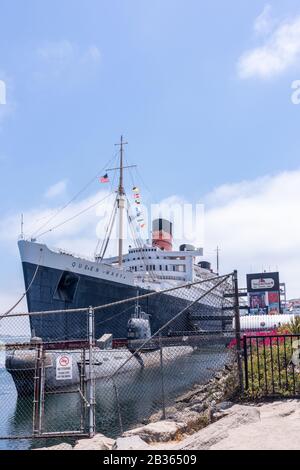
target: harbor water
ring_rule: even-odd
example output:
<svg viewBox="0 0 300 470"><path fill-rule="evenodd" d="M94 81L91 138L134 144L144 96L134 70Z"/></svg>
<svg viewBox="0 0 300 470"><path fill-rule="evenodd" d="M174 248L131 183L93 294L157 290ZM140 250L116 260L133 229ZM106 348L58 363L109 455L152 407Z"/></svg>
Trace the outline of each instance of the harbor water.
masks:
<svg viewBox="0 0 300 470"><path fill-rule="evenodd" d="M156 364L150 367L140 368L120 374L116 377L114 382L108 378L96 380L96 431L111 437L115 437L121 434L119 409L122 419L123 431L140 424L153 413L162 409L162 385L160 365ZM195 350L188 354L177 357L175 361L168 361L164 364L163 375L166 406L174 402L175 398L186 391L190 390L193 385L205 383L219 370L223 367L228 358L225 348L210 348L209 349ZM30 436L32 432L32 397L22 398L18 397L12 378L5 368L5 351L0 351L0 436ZM53 432L78 430L80 426L80 410L81 400L78 393L47 395L45 402L45 411L44 430ZM0 449L28 449L53 445L63 442L68 442L68 438L43 439L0 440ZM115 386L118 388L119 406L116 399Z"/></svg>

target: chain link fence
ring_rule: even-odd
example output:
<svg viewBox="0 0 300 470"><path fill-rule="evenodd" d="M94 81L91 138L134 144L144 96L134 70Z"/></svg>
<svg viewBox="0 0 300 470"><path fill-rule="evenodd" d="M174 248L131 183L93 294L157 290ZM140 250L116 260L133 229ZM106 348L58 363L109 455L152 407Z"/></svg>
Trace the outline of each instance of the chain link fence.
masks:
<svg viewBox="0 0 300 470"><path fill-rule="evenodd" d="M212 278L157 292L137 291L136 297L86 309L62 310L24 314L11 314L0 319L0 333L2 340L0 375L1 404L0 409L0 449L17 449L36 448L53 445L63 441L73 444L77 439L100 433L113 438L128 430L154 419L164 419L168 408L182 395L196 386L206 384L220 371L240 357L239 315L236 273ZM26 331L26 336L19 334Z"/></svg>

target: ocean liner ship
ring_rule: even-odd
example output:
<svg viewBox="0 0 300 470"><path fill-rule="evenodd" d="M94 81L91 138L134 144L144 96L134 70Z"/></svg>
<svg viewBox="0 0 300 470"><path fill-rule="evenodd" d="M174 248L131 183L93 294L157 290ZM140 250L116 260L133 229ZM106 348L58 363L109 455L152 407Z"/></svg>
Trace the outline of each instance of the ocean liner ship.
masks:
<svg viewBox="0 0 300 470"><path fill-rule="evenodd" d="M33 239L28 240L21 238L18 243L23 269L28 308L29 312L57 311L109 304L124 299L172 287L181 286L187 283L212 278L216 276L212 271L209 263L201 260L203 249L197 249L190 245L181 245L179 250L173 250L172 223L164 219L155 219L152 224L152 240L146 244L137 238L135 245L130 247L127 253L123 253L123 234L125 213L130 224L134 224L134 218L129 216L128 203L123 182L124 165L123 160L123 139L121 138L118 168L113 168L119 172L119 184L116 192L115 207L111 219L111 227L118 218L118 253L116 257L104 258L111 228L109 228L107 240L103 242L104 249L91 260L60 250L53 250ZM86 314L82 312L69 314L57 312L45 315L41 313L30 317L31 332L45 341L61 341L85 338L87 326ZM149 316L152 334L160 328L191 302L183 288L171 293L148 297L140 302L142 310ZM95 333L98 338L107 333L111 333L114 338L126 338L128 323L132 315L132 310L125 303L95 312ZM207 317L211 315L221 315L220 307L212 307L211 297L206 296L203 300L179 318L174 320L164 332L166 336L202 328L201 315L207 329ZM216 290L213 295L219 295Z"/></svg>

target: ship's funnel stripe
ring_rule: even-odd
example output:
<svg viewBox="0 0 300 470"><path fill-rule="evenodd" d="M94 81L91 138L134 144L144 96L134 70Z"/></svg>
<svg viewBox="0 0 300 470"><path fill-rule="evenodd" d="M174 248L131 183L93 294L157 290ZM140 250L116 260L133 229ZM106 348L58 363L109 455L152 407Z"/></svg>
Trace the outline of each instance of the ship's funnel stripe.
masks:
<svg viewBox="0 0 300 470"><path fill-rule="evenodd" d="M153 220L152 225L152 245L158 247L163 250L170 251L172 250L173 232L172 224L169 220L160 218Z"/></svg>

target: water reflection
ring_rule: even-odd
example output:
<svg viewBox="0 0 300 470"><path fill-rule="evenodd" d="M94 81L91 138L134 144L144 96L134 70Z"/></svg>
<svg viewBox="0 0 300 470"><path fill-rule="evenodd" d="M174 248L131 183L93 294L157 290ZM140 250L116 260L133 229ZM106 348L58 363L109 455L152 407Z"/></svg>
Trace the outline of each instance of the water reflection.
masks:
<svg viewBox="0 0 300 470"><path fill-rule="evenodd" d="M159 364L142 369L138 368L116 376L115 381L110 378L99 379L96 383L96 428L98 433L102 433L110 437L115 437L120 433L120 413L124 430L141 423L153 413L162 409L162 385L164 385L166 406L174 402L175 397L189 389L194 384L206 383L209 378L226 363L228 357L223 348L213 350L195 351L187 355L179 357L165 364L163 374L163 384ZM32 435L32 413L33 409L32 398L18 398L11 376L4 369L0 369L0 435ZM72 430L79 430L81 419L81 399L78 393L67 394L47 395L45 402L45 411L44 430L48 432ZM52 445L58 443L58 439L33 441L29 440L15 441L6 441L0 440L0 449L22 449ZM120 412L118 414L117 394L119 398ZM66 442L66 437L61 440Z"/></svg>

